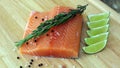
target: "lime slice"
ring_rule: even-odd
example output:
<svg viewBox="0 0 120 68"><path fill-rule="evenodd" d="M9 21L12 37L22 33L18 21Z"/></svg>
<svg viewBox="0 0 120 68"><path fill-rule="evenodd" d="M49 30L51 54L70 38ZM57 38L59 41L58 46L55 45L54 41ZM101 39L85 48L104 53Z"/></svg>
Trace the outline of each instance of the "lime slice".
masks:
<svg viewBox="0 0 120 68"><path fill-rule="evenodd" d="M110 12L103 12L105 13L94 14L88 15L88 18L90 22L96 21L104 19L108 19L110 14Z"/></svg>
<svg viewBox="0 0 120 68"><path fill-rule="evenodd" d="M105 33L100 34L90 37L91 38L86 38L84 39L86 44L89 45L91 45L104 40L108 40L107 39L109 32L107 32Z"/></svg>
<svg viewBox="0 0 120 68"><path fill-rule="evenodd" d="M83 50L85 53L92 54L99 52L105 48L107 40L106 40L99 42L86 47L83 47Z"/></svg>
<svg viewBox="0 0 120 68"><path fill-rule="evenodd" d="M92 22L89 22L87 23L89 28L91 29L94 28L103 26L107 24L109 20L109 17L108 19L104 19Z"/></svg>
<svg viewBox="0 0 120 68"><path fill-rule="evenodd" d="M94 28L90 30L87 30L87 33L90 37L93 36L103 33L107 32L108 30L109 24L101 27Z"/></svg>

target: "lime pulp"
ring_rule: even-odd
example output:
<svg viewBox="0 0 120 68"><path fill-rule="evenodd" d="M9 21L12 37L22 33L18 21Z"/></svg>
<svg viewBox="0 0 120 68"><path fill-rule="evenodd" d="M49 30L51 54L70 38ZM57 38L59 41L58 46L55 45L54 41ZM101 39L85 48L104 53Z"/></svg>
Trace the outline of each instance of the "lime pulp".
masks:
<svg viewBox="0 0 120 68"><path fill-rule="evenodd" d="M93 54L98 52L104 49L106 45L107 41L108 40L103 40L105 41L101 41L96 43L89 46L83 47L84 52L89 54Z"/></svg>

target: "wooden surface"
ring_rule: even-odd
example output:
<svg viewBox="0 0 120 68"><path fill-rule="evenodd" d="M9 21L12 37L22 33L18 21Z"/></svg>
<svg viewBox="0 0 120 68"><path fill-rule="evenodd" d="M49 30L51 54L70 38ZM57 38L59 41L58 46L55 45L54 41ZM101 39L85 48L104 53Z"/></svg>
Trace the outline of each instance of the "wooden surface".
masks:
<svg viewBox="0 0 120 68"><path fill-rule="evenodd" d="M43 63L43 66L41 67L40 68L120 68L120 19L120 15L118 14L110 8L98 0L0 0L0 68L19 68L20 64L21 66L22 64L23 68L27 68L26 65L28 65L30 61L31 57L32 58L34 59L34 63L33 63L31 68L39 68L39 67L38 66L39 63ZM82 32L81 45L84 46L85 46L83 39L83 38L87 37L86 32L87 27L85 22L87 21L86 16L87 15L93 13L97 13L101 12L110 11L111 12L110 19L110 30L109 28L110 33L107 46L106 47L104 50L98 53L93 55L89 55L85 54L81 51L78 59L66 59L54 58L42 57L38 57L24 56L20 55L17 49L14 44L14 42L19 40L22 39L23 32L29 15L32 10L43 12L41 11L49 11L49 10L57 5L62 5L72 7L77 7L75 6L79 4L83 5L88 3L89 5L84 13L84 22ZM17 56L20 56L20 60L16 59Z"/></svg>

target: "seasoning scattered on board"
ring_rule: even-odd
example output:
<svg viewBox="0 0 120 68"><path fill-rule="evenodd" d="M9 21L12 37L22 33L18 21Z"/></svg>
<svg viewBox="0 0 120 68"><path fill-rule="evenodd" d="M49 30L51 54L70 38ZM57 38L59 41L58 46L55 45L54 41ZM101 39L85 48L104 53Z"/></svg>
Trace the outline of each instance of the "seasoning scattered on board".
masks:
<svg viewBox="0 0 120 68"><path fill-rule="evenodd" d="M34 59L31 59L29 63L30 64L25 65L25 68L27 66L29 68L31 68L34 63ZM38 66L39 67L43 66L43 63L39 63L37 64ZM20 64L19 68L24 68L24 66L21 66ZM17 58L18 59L20 59L19 55Z"/></svg>

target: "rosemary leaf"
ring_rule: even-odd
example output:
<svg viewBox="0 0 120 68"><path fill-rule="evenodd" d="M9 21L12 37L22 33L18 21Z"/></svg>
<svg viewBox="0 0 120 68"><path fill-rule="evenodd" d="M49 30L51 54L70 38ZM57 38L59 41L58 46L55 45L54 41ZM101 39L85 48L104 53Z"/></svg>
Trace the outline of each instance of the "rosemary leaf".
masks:
<svg viewBox="0 0 120 68"><path fill-rule="evenodd" d="M68 20L73 17L77 14L82 14L83 12L86 8L86 6L89 4L82 6L77 6L77 9L72 9L70 12L66 13L67 12L61 13L57 15L52 19L46 21L42 23L38 26L36 30L35 30L30 34L23 39L17 42L16 45L18 47L22 46L24 43L33 38L35 38L45 33L51 28L60 24L64 23Z"/></svg>

